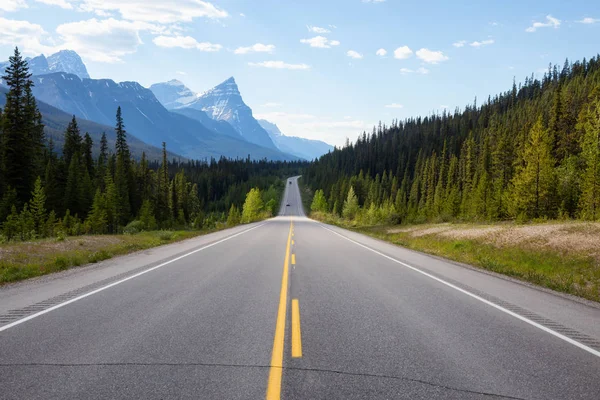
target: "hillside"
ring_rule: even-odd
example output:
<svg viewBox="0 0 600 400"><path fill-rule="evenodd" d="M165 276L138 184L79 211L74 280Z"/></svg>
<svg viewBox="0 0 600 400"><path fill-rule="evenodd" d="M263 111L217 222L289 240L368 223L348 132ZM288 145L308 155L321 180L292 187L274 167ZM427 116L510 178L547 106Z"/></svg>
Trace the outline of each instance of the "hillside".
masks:
<svg viewBox="0 0 600 400"><path fill-rule="evenodd" d="M42 121L45 126L44 129L47 139L52 138L55 146L55 150L60 152L62 148L64 140L64 133L73 116L41 101L37 101L38 107L42 115ZM79 118L78 123L81 131L89 133L93 140L94 144L93 150L96 157L99 152L99 145L102 134L106 133L108 144L110 148L114 148L116 138L114 127ZM129 133L128 140L132 155L135 159L140 159L143 151L148 159L157 161L161 159L162 155L162 150L146 143ZM0 86L0 107L4 106L6 100L5 98L6 88ZM183 159L182 157L169 151L169 157Z"/></svg>
<svg viewBox="0 0 600 400"><path fill-rule="evenodd" d="M463 111L393 121L390 126L380 125L370 134L363 133L355 143L326 155L310 166L304 178L313 190L323 189L326 204L320 204L321 209L368 223L441 221L446 220L484 220L566 218L600 219L600 60L598 56L590 59L551 67L541 80L529 77L520 85L484 101L482 105L467 105Z"/></svg>

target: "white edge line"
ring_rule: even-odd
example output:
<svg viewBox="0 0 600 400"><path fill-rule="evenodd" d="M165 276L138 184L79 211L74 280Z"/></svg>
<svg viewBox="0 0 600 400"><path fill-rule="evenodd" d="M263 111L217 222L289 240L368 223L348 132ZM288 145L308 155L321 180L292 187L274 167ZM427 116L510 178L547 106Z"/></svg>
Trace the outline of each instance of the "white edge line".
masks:
<svg viewBox="0 0 600 400"><path fill-rule="evenodd" d="M373 249L320 224L321 227L355 244L379 255L412 270L430 278L484 303L533 326L571 344L600 358L600 351L598 351L544 326L507 309L446 281L412 266Z"/></svg>
<svg viewBox="0 0 600 400"><path fill-rule="evenodd" d="M13 327L35 318L60 308L77 301L105 290L112 287L120 284L167 265L186 257L221 243L258 228L266 224L265 222L261 224L237 233L205 246L170 260L163 263L140 272L128 277L112 283L56 305L8 324L0 327L0 332L7 330Z"/></svg>

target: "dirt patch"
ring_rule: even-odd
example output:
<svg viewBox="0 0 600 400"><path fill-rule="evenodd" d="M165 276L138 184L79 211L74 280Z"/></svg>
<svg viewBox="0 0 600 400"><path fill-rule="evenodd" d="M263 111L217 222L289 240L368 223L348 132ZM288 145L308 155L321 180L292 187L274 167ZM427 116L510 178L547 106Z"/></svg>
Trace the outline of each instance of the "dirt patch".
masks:
<svg viewBox="0 0 600 400"><path fill-rule="evenodd" d="M592 256L600 262L600 223L567 222L569 223L555 223L531 225L503 225L499 226L487 225L453 225L445 224L438 226L413 227L402 229L390 229L387 233L398 232L410 233L411 237L418 237L433 234L446 238L456 240L474 240L499 247L521 246L537 250L550 249L559 251L568 254Z"/></svg>

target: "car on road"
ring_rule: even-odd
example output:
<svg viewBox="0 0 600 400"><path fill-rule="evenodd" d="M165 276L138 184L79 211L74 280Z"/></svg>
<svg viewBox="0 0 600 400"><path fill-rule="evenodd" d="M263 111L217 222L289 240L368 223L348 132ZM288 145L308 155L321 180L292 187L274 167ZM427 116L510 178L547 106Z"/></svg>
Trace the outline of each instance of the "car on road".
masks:
<svg viewBox="0 0 600 400"><path fill-rule="evenodd" d="M290 206L289 202L287 205L286 203L286 207L289 207Z"/></svg>

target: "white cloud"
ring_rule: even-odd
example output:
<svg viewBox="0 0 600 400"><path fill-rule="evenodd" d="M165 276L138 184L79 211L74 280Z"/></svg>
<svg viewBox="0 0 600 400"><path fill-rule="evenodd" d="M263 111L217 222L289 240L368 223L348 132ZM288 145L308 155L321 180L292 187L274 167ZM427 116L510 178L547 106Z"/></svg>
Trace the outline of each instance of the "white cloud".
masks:
<svg viewBox="0 0 600 400"><path fill-rule="evenodd" d="M417 57L423 61L427 63L434 64L448 60L449 58L440 51L434 51L424 48L422 48L416 52Z"/></svg>
<svg viewBox="0 0 600 400"><path fill-rule="evenodd" d="M12 12L17 10L21 8L28 8L28 6L25 0L1 0L0 3L0 10L2 10L8 12Z"/></svg>
<svg viewBox="0 0 600 400"><path fill-rule="evenodd" d="M427 69L423 67L421 67L416 70L416 73L426 75L427 73L428 75L430 71Z"/></svg>
<svg viewBox="0 0 600 400"><path fill-rule="evenodd" d="M259 53L261 52L266 53L273 53L275 49L275 46L271 44L267 45L261 43L257 43L253 45L248 47L240 47L234 50L234 54L238 54Z"/></svg>
<svg viewBox="0 0 600 400"><path fill-rule="evenodd" d="M243 13L240 13L239 16L241 17L245 17L247 16Z"/></svg>
<svg viewBox="0 0 600 400"><path fill-rule="evenodd" d="M600 19L587 17L581 20L577 21L578 23L587 24L594 24L600 22Z"/></svg>
<svg viewBox="0 0 600 400"><path fill-rule="evenodd" d="M400 71L400 73L404 75L409 74L415 72L411 69L407 68L401 68Z"/></svg>
<svg viewBox="0 0 600 400"><path fill-rule="evenodd" d="M52 5L57 6L64 9L71 9L74 7L68 1L64 0L35 0L36 2L41 3L48 5Z"/></svg>
<svg viewBox="0 0 600 400"><path fill-rule="evenodd" d="M121 57L128 54L134 53L142 42L139 35L141 28L139 24L132 22L111 19L101 20L93 19L63 24L58 26L56 30L63 42L59 47L69 49L75 50L83 57L93 61L113 63L121 61Z"/></svg>
<svg viewBox="0 0 600 400"><path fill-rule="evenodd" d="M536 32L537 29L541 28L552 27L556 29L560 26L561 22L559 19L555 18L550 15L546 15L546 22L534 22L531 26L526 29L526 32Z"/></svg>
<svg viewBox="0 0 600 400"><path fill-rule="evenodd" d="M42 38L49 36L40 25L31 23L27 21L13 20L7 19L0 17L0 45L18 46L23 53L28 54L37 55L52 49L52 48L41 43Z"/></svg>
<svg viewBox="0 0 600 400"><path fill-rule="evenodd" d="M419 67L417 70L413 70L408 68L402 68L400 69L400 73L403 75L412 74L410 73L415 73L424 75L429 73L430 71L427 69L423 67Z"/></svg>
<svg viewBox="0 0 600 400"><path fill-rule="evenodd" d="M187 73L183 71L176 71L176 74L184 76L188 75L187 74Z"/></svg>
<svg viewBox="0 0 600 400"><path fill-rule="evenodd" d="M265 61L257 63L252 62L248 63L249 66L256 67L261 67L273 69L277 69L300 70L307 70L311 68L308 64L289 64L282 61Z"/></svg>
<svg viewBox="0 0 600 400"><path fill-rule="evenodd" d="M135 21L155 22L165 24L179 22L191 22L195 18L201 17L213 19L219 19L229 17L228 13L209 2L200 0L178 0L175 4L161 0L82 0L79 4L79 9L86 12L103 13L117 12L121 15L123 19Z"/></svg>
<svg viewBox="0 0 600 400"><path fill-rule="evenodd" d="M406 59L412 56L413 52L408 46L403 46L394 50L394 58L399 59Z"/></svg>
<svg viewBox="0 0 600 400"><path fill-rule="evenodd" d="M359 53L358 52L353 50L349 50L346 55L354 59L362 59L363 57L363 55Z"/></svg>
<svg viewBox="0 0 600 400"><path fill-rule="evenodd" d="M363 3L375 3L373 4L382 3L386 1L387 0L362 0Z"/></svg>
<svg viewBox="0 0 600 400"><path fill-rule="evenodd" d="M498 22L494 21L493 21L488 24L495 27L500 25Z"/></svg>
<svg viewBox="0 0 600 400"><path fill-rule="evenodd" d="M475 41L469 44L471 47L475 47L477 48L493 44L496 42L492 39L487 39L489 40L484 40L480 42L479 41Z"/></svg>
<svg viewBox="0 0 600 400"><path fill-rule="evenodd" d="M402 104L394 103L390 103L392 104L385 105L385 108L389 108L400 109L404 107Z"/></svg>
<svg viewBox="0 0 600 400"><path fill-rule="evenodd" d="M466 40L461 40L459 41L458 41L454 43L453 42L453 46L459 48L464 47L467 42Z"/></svg>
<svg viewBox="0 0 600 400"><path fill-rule="evenodd" d="M330 40L323 36L318 36L308 39L301 39L300 42L305 44L309 44L311 46L309 47L322 48L329 48L332 46L337 46L341 43L340 42L336 40Z"/></svg>
<svg viewBox="0 0 600 400"><path fill-rule="evenodd" d="M326 34L331 32L329 29L320 27L307 25L307 27L308 31L319 34Z"/></svg>
<svg viewBox="0 0 600 400"><path fill-rule="evenodd" d="M207 52L215 52L221 50L222 46L219 44L215 44L207 42L199 42L195 39L189 36L178 36L158 36L153 39L153 41L158 47L173 48L195 49Z"/></svg>
<svg viewBox="0 0 600 400"><path fill-rule="evenodd" d="M381 48L378 51L377 49L376 55L383 57L387 55L387 51L385 49Z"/></svg>

